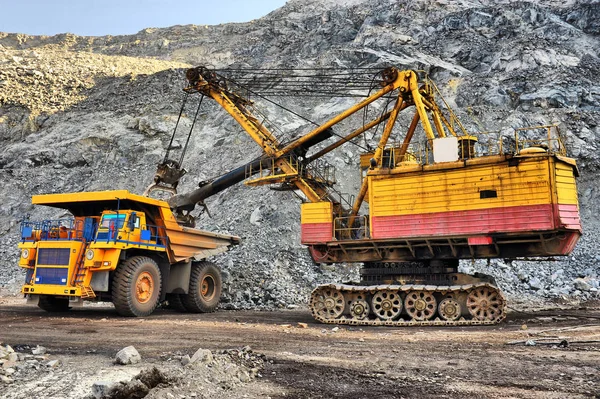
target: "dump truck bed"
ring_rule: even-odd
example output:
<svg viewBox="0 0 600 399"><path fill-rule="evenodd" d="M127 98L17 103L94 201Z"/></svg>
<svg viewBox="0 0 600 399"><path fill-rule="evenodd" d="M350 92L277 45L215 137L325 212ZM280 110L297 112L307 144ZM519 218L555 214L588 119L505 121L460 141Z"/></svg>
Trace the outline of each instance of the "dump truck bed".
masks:
<svg viewBox="0 0 600 399"><path fill-rule="evenodd" d="M35 195L31 198L34 205L44 205L68 210L75 216L91 216L98 215L107 210L129 209L143 212L152 219L154 224L164 229L167 251L171 263L193 259L200 260L227 251L229 247L240 243L240 238L235 236L220 234L182 226L176 220L167 202L134 194L126 190L104 191Z"/></svg>

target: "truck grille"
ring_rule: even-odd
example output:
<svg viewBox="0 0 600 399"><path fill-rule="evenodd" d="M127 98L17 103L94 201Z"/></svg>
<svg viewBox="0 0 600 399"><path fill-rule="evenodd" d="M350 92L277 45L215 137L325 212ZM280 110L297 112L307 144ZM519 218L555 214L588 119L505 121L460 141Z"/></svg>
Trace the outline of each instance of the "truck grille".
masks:
<svg viewBox="0 0 600 399"><path fill-rule="evenodd" d="M37 265L69 265L71 248L41 248L38 250L37 261Z"/></svg>
<svg viewBox="0 0 600 399"><path fill-rule="evenodd" d="M38 284L43 284L66 285L67 283L68 273L69 269L67 268L36 268L35 283Z"/></svg>

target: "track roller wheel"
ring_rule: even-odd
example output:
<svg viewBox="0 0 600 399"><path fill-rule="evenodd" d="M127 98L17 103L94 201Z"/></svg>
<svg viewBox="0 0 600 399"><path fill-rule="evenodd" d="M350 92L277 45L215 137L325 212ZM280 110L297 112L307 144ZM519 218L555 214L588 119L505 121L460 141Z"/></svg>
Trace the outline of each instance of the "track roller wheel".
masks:
<svg viewBox="0 0 600 399"><path fill-rule="evenodd" d="M484 286L486 287L477 287L470 292L467 297L467 309L474 319L482 321L493 321L497 320L502 316L504 301L496 288Z"/></svg>
<svg viewBox="0 0 600 399"><path fill-rule="evenodd" d="M69 298L61 298L50 295L40 295L38 302L38 307L48 312L64 312L70 310L69 302Z"/></svg>
<svg viewBox="0 0 600 399"><path fill-rule="evenodd" d="M193 263L190 278L190 282L188 294L181 296L183 306L187 311L195 313L207 313L215 311L219 303L222 289L222 280L219 268L212 262L202 261L204 262Z"/></svg>
<svg viewBox="0 0 600 399"><path fill-rule="evenodd" d="M159 268L157 264L153 259L143 256L136 256L130 258L119 264L114 274L112 282L112 295L113 303L118 313L123 316L133 316L142 317L150 315L158 306L161 289L161 276Z"/></svg>
<svg viewBox="0 0 600 399"><path fill-rule="evenodd" d="M400 295L394 291L386 290L384 291L379 291L374 294L371 301L373 312L380 320L392 320L398 317L402 310L402 301Z"/></svg>
<svg viewBox="0 0 600 399"><path fill-rule="evenodd" d="M342 292L334 288L328 287L323 287L314 292L311 298L311 308L315 315L331 320L335 319L342 315L345 307L345 301Z"/></svg>
<svg viewBox="0 0 600 399"><path fill-rule="evenodd" d="M413 320L420 321L428 320L432 318L436 311L437 302L432 292L426 291L410 291L407 295L404 302L406 311L407 313Z"/></svg>
<svg viewBox="0 0 600 399"><path fill-rule="evenodd" d="M354 320L362 320L366 319L369 315L370 309L369 305L367 301L363 299L358 299L351 302L350 307L350 314Z"/></svg>
<svg viewBox="0 0 600 399"><path fill-rule="evenodd" d="M451 297L447 297L440 302L438 306L438 313L440 317L444 320L449 321L455 321L460 317L461 313L461 307L459 303L455 299Z"/></svg>

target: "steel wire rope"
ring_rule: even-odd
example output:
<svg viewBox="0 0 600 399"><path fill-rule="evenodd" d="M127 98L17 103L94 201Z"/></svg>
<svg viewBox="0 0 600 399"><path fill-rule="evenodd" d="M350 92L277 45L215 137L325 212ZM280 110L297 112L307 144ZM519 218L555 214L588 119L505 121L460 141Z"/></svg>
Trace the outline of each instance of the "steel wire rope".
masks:
<svg viewBox="0 0 600 399"><path fill-rule="evenodd" d="M345 96L360 97L365 96L352 93L340 93L340 89L352 91L369 88L372 83L372 79L365 79L356 72L380 70L379 68L360 68L347 72L341 72L336 68L303 68L302 71L309 71L320 72L313 74L296 74L297 69L279 68L268 69L244 68L236 69L221 69L216 71L228 73L230 80L242 85L251 87L256 90L261 90L261 95L287 95L283 91L290 91L299 89L304 92L309 91L313 97L317 94L331 96ZM261 72L259 76L247 76L253 73ZM325 74L320 71L335 71L331 74ZM307 95L297 91L297 95ZM285 74L280 72L293 72Z"/></svg>
<svg viewBox="0 0 600 399"><path fill-rule="evenodd" d="M228 81L240 87L250 93L264 100L269 102L278 107L306 121L318 127L322 126L317 123L311 120L306 117L295 112L272 100L248 88L238 84L233 80L221 75L219 76ZM337 137L343 139L344 137L336 133L331 128L331 133ZM350 142L350 143L364 150L369 151L363 147L356 143ZM272 123L271 121L268 122Z"/></svg>
<svg viewBox="0 0 600 399"><path fill-rule="evenodd" d="M376 73L377 74L373 74L371 81L370 88L369 86L368 96L370 96L372 91L375 87L376 86L375 81L376 78L378 74ZM368 119L368 114L369 104L365 108L363 112L363 126L367 124L366 120ZM365 145L368 149L367 151L369 152L372 150L367 141L366 134L363 137L363 138ZM373 133L371 137L374 137L377 132L379 128L379 124L378 123L375 127L375 131ZM383 110L381 116L387 109L387 107L389 103L386 103L386 105Z"/></svg>
<svg viewBox="0 0 600 399"><path fill-rule="evenodd" d="M205 96L201 94L201 95L192 124L190 128L186 142L181 154L179 165L181 167L190 140L192 132L196 122L202 102Z"/></svg>
<svg viewBox="0 0 600 399"><path fill-rule="evenodd" d="M167 150L164 157L163 162L164 164L168 159L168 157L177 129L179 123L185 107L189 93L185 93L184 97L177 121L168 146L167 145Z"/></svg>

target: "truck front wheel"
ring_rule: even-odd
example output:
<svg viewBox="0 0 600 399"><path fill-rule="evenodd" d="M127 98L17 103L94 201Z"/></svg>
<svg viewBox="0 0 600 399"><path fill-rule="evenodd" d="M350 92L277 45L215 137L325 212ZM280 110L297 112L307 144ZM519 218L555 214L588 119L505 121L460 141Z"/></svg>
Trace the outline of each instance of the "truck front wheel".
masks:
<svg viewBox="0 0 600 399"><path fill-rule="evenodd" d="M119 265L114 274L112 284L112 297L113 303L118 313L123 316L133 316L142 317L150 315L156 308L159 302L161 287L161 276L159 268L157 264L153 259L143 256L136 256L128 259Z"/></svg>
<svg viewBox="0 0 600 399"><path fill-rule="evenodd" d="M204 262L193 263L190 277L190 281L188 294L182 296L184 306L189 312L200 313L204 313L213 312L217 307L220 299L222 288L222 283L221 274L219 268L213 263L204 261Z"/></svg>

